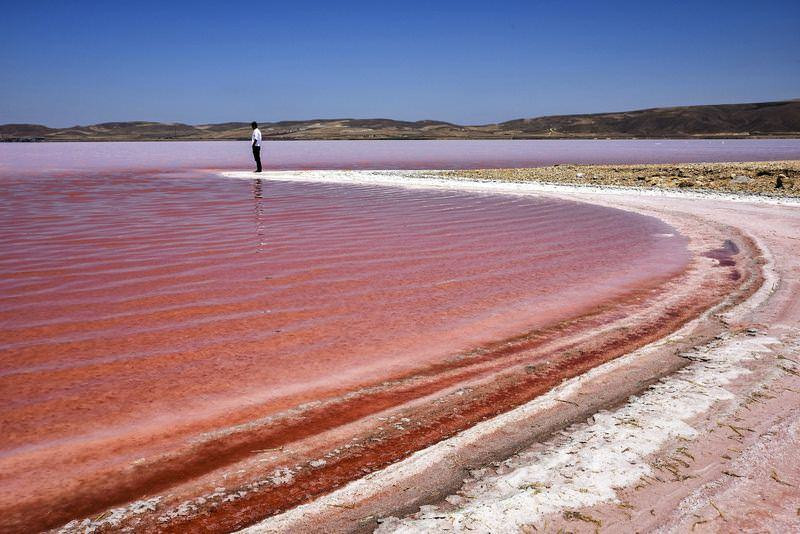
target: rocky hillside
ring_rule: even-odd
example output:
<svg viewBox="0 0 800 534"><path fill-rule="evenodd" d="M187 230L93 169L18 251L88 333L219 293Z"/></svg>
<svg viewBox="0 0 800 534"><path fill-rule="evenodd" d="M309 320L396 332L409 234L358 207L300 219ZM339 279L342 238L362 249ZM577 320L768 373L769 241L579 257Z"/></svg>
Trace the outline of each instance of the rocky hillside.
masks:
<svg viewBox="0 0 800 534"><path fill-rule="evenodd" d="M265 139L286 140L363 139L496 139L601 138L786 137L800 137L800 100L777 102L661 108L612 113L551 116L514 120L496 124L465 126L439 121L427 120L412 122L387 119L328 119L263 123L260 128ZM195 140L248 139L251 132L247 122L195 125L138 121L105 123L56 129L34 124L0 124L0 141L42 140L85 141Z"/></svg>

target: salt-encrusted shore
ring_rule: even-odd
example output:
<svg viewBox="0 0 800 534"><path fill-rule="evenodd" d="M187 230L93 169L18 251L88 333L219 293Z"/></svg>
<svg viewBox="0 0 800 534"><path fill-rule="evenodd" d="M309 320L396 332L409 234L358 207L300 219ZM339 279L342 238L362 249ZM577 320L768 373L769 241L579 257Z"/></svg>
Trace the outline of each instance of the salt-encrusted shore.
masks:
<svg viewBox="0 0 800 534"><path fill-rule="evenodd" d="M564 186L551 183L509 183L505 170L432 173L343 173L335 179L389 181L404 179L409 187L455 187L479 190L543 194L613 206L658 216L674 224L717 223L742 232L761 254L762 283L756 292L726 310L713 309L666 338L570 380L528 404L476 426L326 496L255 525L247 532L286 532L304 530L337 532L378 530L382 532L466 532L605 531L712 531L797 529L800 518L800 464L794 451L800 429L800 280L800 202L790 198L650 188ZM486 450L488 442L523 431L542 438L503 459ZM709 339L698 333L716 319L722 329ZM618 386L622 395L602 401L602 396ZM453 485L453 473L466 473L463 482ZM688 365L664 365L668 358L683 360ZM296 179L334 179L329 174ZM498 180L476 182L476 175ZM487 460L481 468L473 469L479 459ZM633 383L640 391L624 392Z"/></svg>

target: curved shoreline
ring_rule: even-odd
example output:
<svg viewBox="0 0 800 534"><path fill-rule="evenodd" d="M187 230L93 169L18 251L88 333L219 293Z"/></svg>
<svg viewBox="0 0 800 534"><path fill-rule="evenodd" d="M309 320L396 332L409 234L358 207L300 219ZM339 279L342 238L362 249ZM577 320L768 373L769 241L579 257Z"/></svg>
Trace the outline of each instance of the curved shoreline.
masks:
<svg viewBox="0 0 800 534"><path fill-rule="evenodd" d="M350 485L322 499L260 523L245 532L282 532L298 526L327 528L330 532L372 530L383 516L413 514L407 519L390 519L380 527L381 532L432 532L444 527L457 531L533 532L542 528L592 531L600 527L621 530L694 531L696 527L726 532L735 524L751 529L791 530L800 524L792 504L800 478L800 462L795 455L800 422L800 309L797 253L800 218L797 201L696 193L553 186L538 184L512 185L667 217L683 213L739 228L756 243L763 256L764 284L749 298L724 314L705 314L706 320L716 315L722 331L708 342L687 336L682 363L665 372L656 390L674 390L699 406L674 415L668 397L620 394L621 407L602 413L602 419L574 425L531 448L504 461L490 462L510 455L485 456L482 469L455 481L450 492L405 501L391 481L409 478L423 485L430 482L416 467L438 461L437 455L458 463L457 440L468 441L464 447L480 448L473 429L420 453L408 461ZM655 429L632 429L625 439L658 439L655 448L624 459L629 472L604 488L580 486L575 480L591 485L608 483L601 474L571 478L594 469L592 463L604 449L580 440L592 438L606 420L649 412L680 419L681 430L658 435ZM597 368L529 404L530 409L575 409L561 403L566 387L585 389L597 373L624 385L624 375L646 365L647 351L664 350L685 334L688 325L670 337ZM515 476L521 491L502 494L503 509L494 515L481 513L492 503L492 486ZM536 473L536 464L551 462L548 450L557 455L578 455L562 478L558 468L551 474ZM613 450L613 433L606 436L606 449ZM415 512L424 502L438 505ZM575 422L584 421L587 414L577 414ZM357 512L378 511L371 517ZM508 414L495 419L500 426ZM701 401L711 392L713 401ZM383 493L374 488L383 483Z"/></svg>
<svg viewBox="0 0 800 534"><path fill-rule="evenodd" d="M354 482L332 494L264 521L245 532L285 532L297 530L319 530L329 532L368 531L378 525L377 518L389 515L409 513L422 504L435 502L459 487L471 469L500 460L531 443L544 439L572 423L580 421L602 409L617 405L630 396L642 392L661 377L670 375L689 363L675 353L711 339L725 330L724 322L713 317L746 299L760 287L760 274L757 264L758 248L745 237L741 236L736 239L750 255L751 269L738 294L733 294L666 336L620 358L612 360L575 377L520 407L469 429L452 438L420 451L408 459ZM668 222L683 231L697 221L690 217L679 220L672 216ZM592 400L587 403L584 395L591 395Z"/></svg>
<svg viewBox="0 0 800 534"><path fill-rule="evenodd" d="M277 511L307 500L309 495L323 494L354 478L354 474L365 468L371 473L389 463L391 470L397 461L416 449L425 454L427 445L435 443L484 419L492 417L543 393L566 378L574 380L587 370L610 360L646 343L651 343L675 330L709 306L707 293L706 300L695 298L693 306L687 306L689 301L666 301L661 311L666 315L641 317L644 334L631 336L627 330L632 320L628 317L619 318L609 329L614 331L604 339L611 344L598 343L592 336L581 341L589 345L569 347L553 343L564 331L553 331L549 346L546 339L526 337L510 341L512 346L489 347L477 358L471 354L468 368L475 369L467 375L457 372L459 366L440 375L452 384L433 397L422 396L417 389L416 401L405 404L405 412L383 415L376 434L375 423L369 424L362 420L348 425L348 441L355 431L357 448L339 438L338 452L330 455L332 446L321 449L312 442L306 445L304 454L299 450L290 451L290 457L304 460L290 468L277 457L276 451L266 451L257 458L259 471L272 464L275 468L270 482L257 482L238 491L217 491L195 500L184 501L155 496L122 509L115 509L94 521L75 521L66 526L64 532L94 526L101 528L132 526L149 530L176 530L199 527L214 531L226 531L268 515L271 508ZM479 461L506 456L526 442L545 436L547 431L502 440L482 452ZM582 417L596 409L595 405L585 406L579 410L568 402L555 402L558 413L550 415L550 432L576 417ZM386 177L386 173L364 173L370 182L376 174L383 180L395 181L393 185L421 187L464 187L464 183L439 182L413 176L410 184L408 176ZM727 230L716 229L705 237L702 245L695 243L695 256L719 246L724 239L732 236ZM654 373L650 368L638 377L638 387L674 370L686 362L674 359ZM427 424L413 430L421 441L407 440L408 428L415 425L419 407L434 407ZM578 350L571 358L549 361L555 365L538 368L542 357L550 358L566 349ZM605 399L602 406L617 403L636 389L620 387L613 398ZM462 414L467 413L455 427L446 423L447 415L460 405ZM704 259L705 264L694 272L718 273L715 269L709 269L715 260ZM522 353L515 359L514 372L507 372L509 354ZM493 349L497 356L503 356L503 370L492 364ZM636 299L643 299L645 295L630 295L629 311L635 310ZM454 479L451 475L448 488L464 477L462 468ZM586 329L587 323L561 326L573 327L573 333ZM426 492L423 501L430 501L433 489L420 486ZM684 227L696 233L692 222L684 221ZM405 507L383 508L382 513L409 508ZM353 512L358 509L345 504L340 510ZM474 183L473 189L486 188L484 183ZM620 311L607 310L607 319ZM730 280L726 290L738 284ZM350 399L364 406L363 399ZM747 244L740 240L741 248L747 250ZM597 317L587 317L587 321L598 321ZM686 285L686 280L671 287ZM248 469L247 462L237 467ZM247 173L244 177L252 179L253 174ZM740 283L745 283L749 278L744 276ZM302 173L298 179L310 177ZM671 291L662 292L662 298Z"/></svg>

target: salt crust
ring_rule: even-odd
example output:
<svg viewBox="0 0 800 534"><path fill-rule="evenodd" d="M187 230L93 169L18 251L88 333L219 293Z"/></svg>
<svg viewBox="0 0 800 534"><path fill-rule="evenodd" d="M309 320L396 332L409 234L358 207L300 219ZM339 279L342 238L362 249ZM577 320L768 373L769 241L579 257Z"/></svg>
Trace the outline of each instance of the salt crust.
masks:
<svg viewBox="0 0 800 534"><path fill-rule="evenodd" d="M570 509L592 506L602 502L616 502L616 488L632 485L644 476L654 474L645 458L657 451L668 441L680 437L691 440L697 433L688 423L690 419L708 410L714 402L734 398L724 387L739 376L749 373L744 363L772 350L768 346L779 342L775 338L737 336L730 339L716 342L688 353L706 361L698 361L656 384L615 411L597 413L587 425L568 431L565 438L556 438L545 443L542 451L520 453L501 463L497 469L476 471L451 502L457 502L456 510L442 511L435 507L425 507L418 513L406 519L389 518L375 531L382 534L390 532L407 533L454 531L496 533L519 532L521 526L535 523L545 515Z"/></svg>
<svg viewBox="0 0 800 534"><path fill-rule="evenodd" d="M268 171L257 174L249 171L228 171L218 173L222 177L236 179L326 183L341 183L363 185L374 185L421 189L437 189L471 191L483 193L528 194L537 192L546 193L596 193L604 195L637 195L653 197L716 200L790 206L800 206L800 199L768 197L756 195L734 194L713 192L683 191L649 188L639 188L615 186L602 186L551 184L539 182L514 182L487 180L457 179L444 177L434 170L307 170L305 171Z"/></svg>
<svg viewBox="0 0 800 534"><path fill-rule="evenodd" d="M733 398L725 386L749 371L745 363L771 351L769 346L780 342L772 337L728 336L690 351L698 356L692 364L662 380L615 411L597 413L587 424L579 425L546 442L536 450L516 454L495 468L474 471L458 493L447 497L442 508L424 505L418 513L404 519L386 518L376 532L414 533L452 531L475 532L519 532L521 526L533 523L549 513L616 500L616 489L630 485L653 471L645 459L673 438L691 439L697 434L688 421L709 409L715 402ZM313 502L298 507L243 530L249 534L285 531L306 513L363 498L381 478L384 485L408 472L420 472L446 453L480 439L485 432L509 424L526 412L552 407L558 398L578 390L581 382L592 376L613 372L644 350L649 350L679 336L691 327L691 323L671 336L565 382L544 396L417 453L379 472L373 473ZM739 196L711 193L654 191L641 189L453 180L427 177L426 171L307 171L268 173L267 179L366 184L524 194L539 192L571 193L629 194L789 205L800 205L794 200ZM722 317L733 319L761 305L773 291L777 280L771 255L759 240L754 239L765 257L764 282L758 292ZM229 178L253 178L252 173L224 173ZM713 309L692 322L705 320Z"/></svg>

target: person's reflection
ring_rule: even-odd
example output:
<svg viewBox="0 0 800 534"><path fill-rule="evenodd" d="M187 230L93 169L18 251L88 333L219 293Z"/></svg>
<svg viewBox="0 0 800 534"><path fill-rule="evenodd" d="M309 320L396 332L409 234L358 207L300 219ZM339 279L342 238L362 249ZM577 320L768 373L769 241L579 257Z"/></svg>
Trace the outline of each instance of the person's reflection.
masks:
<svg viewBox="0 0 800 534"><path fill-rule="evenodd" d="M258 242L257 252L261 252L264 245L266 245L265 241L263 196L262 195L262 179L253 179L253 193L255 209L255 219L256 231Z"/></svg>

